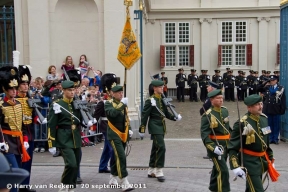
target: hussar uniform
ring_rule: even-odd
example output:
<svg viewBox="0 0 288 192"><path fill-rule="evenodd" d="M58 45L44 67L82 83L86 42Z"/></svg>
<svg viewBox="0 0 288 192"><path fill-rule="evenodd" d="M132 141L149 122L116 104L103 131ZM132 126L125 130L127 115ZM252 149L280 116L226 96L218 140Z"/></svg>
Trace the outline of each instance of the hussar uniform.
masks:
<svg viewBox="0 0 288 192"><path fill-rule="evenodd" d="M218 191L226 192L230 191L229 174L228 168L226 164L227 156L227 146L230 136L229 115L228 110L224 107L219 108L213 106L205 112L202 116L201 121L201 137L204 144L207 150L208 154L214 165L212 171L210 179L209 190L212 191ZM222 95L222 91L218 89L208 93L208 97L212 98L218 95ZM218 144L216 141L219 141L219 146Z"/></svg>
<svg viewBox="0 0 288 192"><path fill-rule="evenodd" d="M164 137L166 130L165 118L175 121L176 120L175 116L168 112L167 106L163 103L161 95L156 94L154 93L150 98L145 101L144 109L143 109L141 117L141 122L139 130L140 133L145 133L146 126L148 122L148 130L150 135L153 140L152 149L151 151L149 164L148 177L152 178L153 177L157 177L158 181L162 182L166 180L165 179L162 168L164 168L166 147L165 146ZM150 83L154 86L160 86L164 85L162 81L153 81ZM149 123L148 121L149 117Z"/></svg>
<svg viewBox="0 0 288 192"><path fill-rule="evenodd" d="M73 188L76 188L76 184L78 169L80 164L81 150L81 126L82 120L80 110L75 108L73 104L73 99L68 99L64 97L58 101L54 102L49 111L48 132L48 142L49 148L56 147L60 149L63 158L65 163L65 167L64 171L62 175L61 182L65 185L69 185L69 190L73 190ZM60 84L62 84L63 89L74 88L74 81L64 81Z"/></svg>
<svg viewBox="0 0 288 192"><path fill-rule="evenodd" d="M243 116L234 124L233 129L229 143L228 147L229 159L230 167L237 176L244 177L246 174L246 192L264 192L262 181L263 177L261 176L268 170L268 162L272 167L273 156L273 152L269 144L269 134L271 131L268 124L267 116L263 114L259 115L255 115L249 112ZM251 106L257 103L262 102L261 96L255 94L245 98L244 102L246 106ZM241 153L243 153L243 167L247 169L247 173L243 173L240 166L241 164ZM241 138L243 147L241 149Z"/></svg>
<svg viewBox="0 0 288 192"><path fill-rule="evenodd" d="M0 133L0 150L4 155L12 168L17 168L21 167L22 162L26 162L30 160L30 157L26 150L29 148L27 132L27 127L23 125L23 111L21 103L15 99L7 96L7 91L10 89L16 88L16 90L19 85L19 81L18 70L16 67L7 66L0 68L0 80L1 84L0 88L0 92L5 92L6 94L4 98L0 103L0 122L1 126ZM15 192L18 190L12 187L11 192Z"/></svg>

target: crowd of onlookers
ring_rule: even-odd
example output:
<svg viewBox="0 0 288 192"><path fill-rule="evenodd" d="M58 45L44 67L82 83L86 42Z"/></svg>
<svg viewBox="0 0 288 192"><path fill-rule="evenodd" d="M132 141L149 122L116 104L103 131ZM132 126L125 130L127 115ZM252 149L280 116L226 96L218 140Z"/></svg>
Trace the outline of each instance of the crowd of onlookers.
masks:
<svg viewBox="0 0 288 192"><path fill-rule="evenodd" d="M101 81L102 72L99 70L95 70L91 65L90 67L85 54L80 56L78 65L75 65L71 56L67 56L65 60L59 68L64 69L67 71L72 70L79 70L81 75L81 82L80 86L76 90L76 96L80 99L89 103L92 103L88 106L92 107L96 105L98 101L102 100L103 96L102 92ZM45 78L41 77L36 77L31 80L30 89L29 93L32 98L36 99L40 99L41 103L39 104L41 113L42 113L43 117L47 117L48 113L49 106L56 100L61 98L62 94L62 90L61 83L64 78L64 71L60 74L57 73L57 68L54 64L48 67L48 73ZM36 122L34 123L35 129L35 147L34 152L45 152L47 148L47 124L43 124L41 125ZM83 146L90 146L95 144L93 143L101 142L101 136L95 137L83 138ZM88 134L94 134L96 129L96 125L90 127ZM82 133L85 135L86 131ZM31 77L34 77L33 73ZM91 110L91 114L94 109Z"/></svg>

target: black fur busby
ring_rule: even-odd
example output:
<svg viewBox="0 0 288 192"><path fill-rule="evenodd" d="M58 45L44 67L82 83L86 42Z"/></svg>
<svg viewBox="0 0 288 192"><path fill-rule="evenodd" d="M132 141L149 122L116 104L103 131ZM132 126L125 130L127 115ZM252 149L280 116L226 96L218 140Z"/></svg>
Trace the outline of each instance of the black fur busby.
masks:
<svg viewBox="0 0 288 192"><path fill-rule="evenodd" d="M18 69L19 71L19 84L23 83L27 83L30 84L31 80L31 74L29 68L25 65L19 65Z"/></svg>
<svg viewBox="0 0 288 192"><path fill-rule="evenodd" d="M0 80L1 88L0 93L2 93L9 89L14 87L17 88L18 88L19 84L18 69L15 67L9 66L5 66L0 68Z"/></svg>
<svg viewBox="0 0 288 192"><path fill-rule="evenodd" d="M81 80L81 72L79 70L73 69L75 70L71 70L67 71L67 74L71 82L72 80L74 83L74 87L76 87L80 86ZM65 74L64 76L64 80L67 80Z"/></svg>
<svg viewBox="0 0 288 192"><path fill-rule="evenodd" d="M103 92L106 93L106 92L111 90L112 86L112 84L119 84L119 78L117 78L115 74L111 73L107 73L103 75L101 79L101 83L103 88Z"/></svg>

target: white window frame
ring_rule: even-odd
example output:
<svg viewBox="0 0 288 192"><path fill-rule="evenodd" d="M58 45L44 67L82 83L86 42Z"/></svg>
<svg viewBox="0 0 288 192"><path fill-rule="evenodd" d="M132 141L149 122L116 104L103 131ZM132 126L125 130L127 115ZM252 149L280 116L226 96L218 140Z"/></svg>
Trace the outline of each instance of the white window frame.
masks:
<svg viewBox="0 0 288 192"><path fill-rule="evenodd" d="M248 31L249 33L248 26L248 21L244 20L224 20L226 21L221 21L220 30L220 45L223 46L232 46L232 65L223 65L222 62L222 58L221 61L221 66L230 67L242 67L247 65L247 54L245 54L245 61L246 61L244 65L236 65L236 46L241 46L245 45L245 52L247 52L247 47L248 41L247 43L248 35ZM223 42L222 39L222 33L223 35L222 27L223 23L225 23L226 22L232 22L232 42ZM236 22L245 22L246 24L245 41L241 42L237 42L236 39ZM222 54L222 48L221 50L221 56Z"/></svg>
<svg viewBox="0 0 288 192"><path fill-rule="evenodd" d="M164 22L163 25L164 30L163 41L164 42L163 44L165 47L165 67L189 67L190 53L191 37L192 39L191 32L191 22L181 21L177 22ZM166 24L169 23L175 23L175 43L166 43ZM175 66L167 66L166 63L166 47L170 47L171 46L175 46ZM189 41L184 43L180 43L180 35L179 33L180 23L188 23L189 30L188 33ZM180 65L180 55L179 53L180 49L179 47L181 46L187 46L189 50L188 51L188 66Z"/></svg>

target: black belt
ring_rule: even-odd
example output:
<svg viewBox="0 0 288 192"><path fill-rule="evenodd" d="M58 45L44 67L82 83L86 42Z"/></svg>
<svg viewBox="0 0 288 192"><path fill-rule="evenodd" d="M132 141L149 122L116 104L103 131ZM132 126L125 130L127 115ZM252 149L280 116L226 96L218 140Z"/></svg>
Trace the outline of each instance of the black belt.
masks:
<svg viewBox="0 0 288 192"><path fill-rule="evenodd" d="M163 120L163 117L157 116L150 116L150 120L151 119Z"/></svg>

